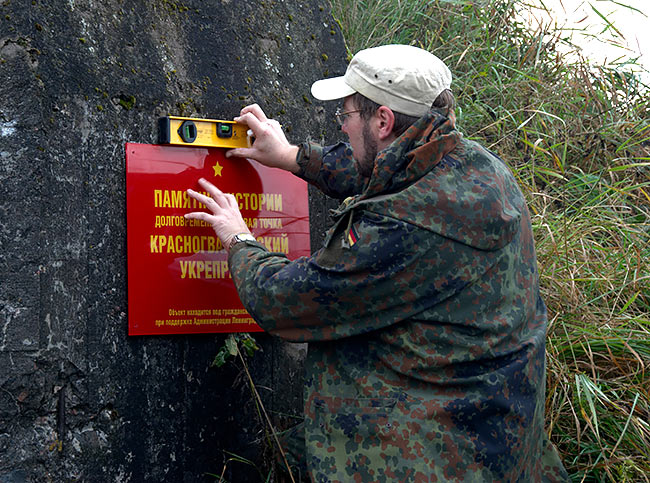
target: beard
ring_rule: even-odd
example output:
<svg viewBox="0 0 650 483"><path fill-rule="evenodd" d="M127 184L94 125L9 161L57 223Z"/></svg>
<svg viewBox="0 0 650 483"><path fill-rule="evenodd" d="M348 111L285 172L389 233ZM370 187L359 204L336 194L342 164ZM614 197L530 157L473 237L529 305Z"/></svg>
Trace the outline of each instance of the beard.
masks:
<svg viewBox="0 0 650 483"><path fill-rule="evenodd" d="M359 160L360 170L361 174L365 177L370 177L373 171L375 162L378 152L378 143L371 133L368 122L364 120L363 134L364 156Z"/></svg>

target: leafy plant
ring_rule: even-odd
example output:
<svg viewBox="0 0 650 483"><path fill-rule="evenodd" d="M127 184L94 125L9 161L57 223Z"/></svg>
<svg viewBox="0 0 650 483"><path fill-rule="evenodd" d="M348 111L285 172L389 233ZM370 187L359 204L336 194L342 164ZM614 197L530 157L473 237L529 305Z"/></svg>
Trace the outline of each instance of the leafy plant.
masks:
<svg viewBox="0 0 650 483"><path fill-rule="evenodd" d="M241 347L249 358L257 351L261 349L260 348L254 338L247 333L232 333L234 334L229 334L224 343L218 351L212 363L212 367L222 367L230 357L236 357L239 353Z"/></svg>

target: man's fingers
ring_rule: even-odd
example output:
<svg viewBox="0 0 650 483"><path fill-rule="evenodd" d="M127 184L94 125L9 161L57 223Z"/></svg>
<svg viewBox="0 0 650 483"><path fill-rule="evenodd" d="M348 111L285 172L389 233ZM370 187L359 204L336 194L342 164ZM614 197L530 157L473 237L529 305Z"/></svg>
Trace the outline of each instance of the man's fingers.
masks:
<svg viewBox="0 0 650 483"><path fill-rule="evenodd" d="M213 184L203 178L199 179L199 183L212 196L208 196L190 189L187 190L188 195L206 206L211 211L215 214L219 214L218 209L222 210L239 209L238 204L234 196L223 192Z"/></svg>
<svg viewBox="0 0 650 483"><path fill-rule="evenodd" d="M242 123L248 125L256 136L258 135L264 124L268 122L268 120L264 115L264 120L261 120L251 112L248 112L243 114L238 117L234 118L235 122Z"/></svg>
<svg viewBox="0 0 650 483"><path fill-rule="evenodd" d="M264 112L258 104L253 104L243 108L240 113L240 116L249 113L251 114L261 122L266 122L268 119Z"/></svg>
<svg viewBox="0 0 650 483"><path fill-rule="evenodd" d="M212 200L213 200L220 206L225 203L225 198L228 196L213 184L203 178L199 178L199 183L211 196Z"/></svg>
<svg viewBox="0 0 650 483"><path fill-rule="evenodd" d="M204 221L210 224L212 224L212 216L205 212L192 212L184 214L184 218L187 219L195 219Z"/></svg>
<svg viewBox="0 0 650 483"><path fill-rule="evenodd" d="M209 209L214 212L217 207L222 208L228 205L228 203L223 193L219 192L211 192L212 196L207 196L203 194L190 189L188 189L187 192L189 196L195 199L204 205ZM204 186L209 193L211 189L207 186ZM212 184L211 187L216 189Z"/></svg>
<svg viewBox="0 0 650 483"><path fill-rule="evenodd" d="M203 194L190 189L187 190L188 195L203 204L207 206L212 200L213 199Z"/></svg>
<svg viewBox="0 0 650 483"><path fill-rule="evenodd" d="M215 185L211 183L204 178L200 178L198 181L201 186L205 188L208 192L214 195L219 195L223 194L222 191L218 189Z"/></svg>
<svg viewBox="0 0 650 483"><path fill-rule="evenodd" d="M256 150L253 148L236 148L226 151L226 158L234 157L247 158L252 158Z"/></svg>

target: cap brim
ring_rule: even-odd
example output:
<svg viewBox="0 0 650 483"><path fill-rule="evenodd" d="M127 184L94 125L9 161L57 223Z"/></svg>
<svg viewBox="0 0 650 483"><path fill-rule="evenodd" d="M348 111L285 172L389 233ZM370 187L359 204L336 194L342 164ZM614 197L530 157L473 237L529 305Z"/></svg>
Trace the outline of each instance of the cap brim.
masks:
<svg viewBox="0 0 650 483"><path fill-rule="evenodd" d="M311 92L314 97L319 100L324 101L340 99L354 94L356 91L345 82L343 76L339 77L324 79L314 82L311 88Z"/></svg>

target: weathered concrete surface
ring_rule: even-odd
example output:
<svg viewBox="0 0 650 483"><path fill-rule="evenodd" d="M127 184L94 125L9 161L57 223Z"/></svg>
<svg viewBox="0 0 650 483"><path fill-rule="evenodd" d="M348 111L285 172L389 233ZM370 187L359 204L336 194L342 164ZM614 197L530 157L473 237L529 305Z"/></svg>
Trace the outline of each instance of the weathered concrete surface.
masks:
<svg viewBox="0 0 650 483"><path fill-rule="evenodd" d="M310 102L309 85L318 78L344 71L344 49L339 31L329 15L327 1L155 0L49 0L5 0L0 5L0 482L47 481L215 481L205 473L221 474L228 451L253 460L265 476L264 435L245 379L235 364L218 370L208 367L225 337L212 335L132 338L127 336L124 142L156 142L156 118L165 114L231 118L246 104L255 101L284 124L290 138L298 142L310 134L330 140L337 135L329 106L328 111ZM301 363L305 348L258 336L264 351L253 358L252 371L267 407L280 425L290 420L276 415L301 412ZM317 246L326 223L328 200L312 198L313 243ZM229 481L260 481L258 468L230 462L225 474Z"/></svg>

